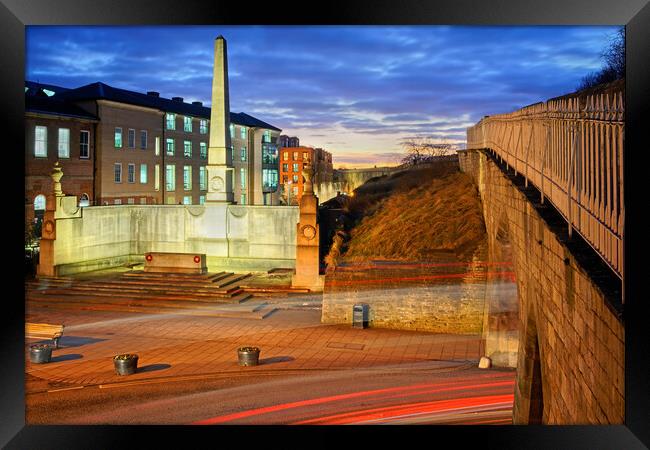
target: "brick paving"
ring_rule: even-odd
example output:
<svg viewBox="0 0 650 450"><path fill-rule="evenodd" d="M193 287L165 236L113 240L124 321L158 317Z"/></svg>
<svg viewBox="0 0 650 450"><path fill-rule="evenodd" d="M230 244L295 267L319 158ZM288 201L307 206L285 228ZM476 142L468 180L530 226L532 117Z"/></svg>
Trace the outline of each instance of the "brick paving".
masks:
<svg viewBox="0 0 650 450"><path fill-rule="evenodd" d="M480 336L443 334L374 328L355 329L348 325L322 324L320 310L279 309L263 320L193 316L174 314L148 314L111 311L67 310L51 309L28 304L26 320L30 322L62 323L66 326L60 349L53 350L51 363L32 365L26 352L26 373L53 382L92 385L167 377L218 374L237 374L256 371L323 370L368 367L383 365L414 363L433 360L478 361L483 351ZM120 353L135 353L139 354L138 373L125 377L114 374L112 356ZM240 367L237 362L237 348L244 345L261 347L260 366ZM28 344L38 341L30 338Z"/></svg>

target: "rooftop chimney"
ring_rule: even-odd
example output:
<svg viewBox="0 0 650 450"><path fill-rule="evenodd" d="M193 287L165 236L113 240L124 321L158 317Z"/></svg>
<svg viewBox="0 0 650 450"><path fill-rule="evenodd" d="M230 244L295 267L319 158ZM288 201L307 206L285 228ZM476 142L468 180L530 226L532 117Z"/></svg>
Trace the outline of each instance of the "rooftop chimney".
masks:
<svg viewBox="0 0 650 450"><path fill-rule="evenodd" d="M178 102L183 102L183 97L172 97L172 99L170 100Z"/></svg>
<svg viewBox="0 0 650 450"><path fill-rule="evenodd" d="M149 91L148 90L147 95L154 97L159 97L159 92L153 91Z"/></svg>
<svg viewBox="0 0 650 450"><path fill-rule="evenodd" d="M191 105L199 106L203 106L203 103L200 101L195 101L191 103L193 104Z"/></svg>

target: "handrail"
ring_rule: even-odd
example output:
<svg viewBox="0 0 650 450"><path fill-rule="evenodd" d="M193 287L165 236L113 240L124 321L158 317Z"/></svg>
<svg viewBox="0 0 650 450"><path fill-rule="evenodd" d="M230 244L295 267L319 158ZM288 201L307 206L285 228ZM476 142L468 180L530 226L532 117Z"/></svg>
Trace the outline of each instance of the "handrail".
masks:
<svg viewBox="0 0 650 450"><path fill-rule="evenodd" d="M483 117L476 125L467 129L467 149L490 149L518 174L524 175L526 186L530 183L540 190L542 204L547 198L567 221L569 235L574 229L593 247L619 278L623 279L623 223L625 214L623 184L624 92L551 100L526 107L510 113ZM519 136L514 144L514 133Z"/></svg>

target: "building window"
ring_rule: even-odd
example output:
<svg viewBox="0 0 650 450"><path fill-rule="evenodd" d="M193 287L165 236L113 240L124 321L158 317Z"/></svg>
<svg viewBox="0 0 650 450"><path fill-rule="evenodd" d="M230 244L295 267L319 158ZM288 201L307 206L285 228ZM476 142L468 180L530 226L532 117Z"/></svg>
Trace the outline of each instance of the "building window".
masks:
<svg viewBox="0 0 650 450"><path fill-rule="evenodd" d="M171 195L167 197L166 203L169 204L175 204L175 196Z"/></svg>
<svg viewBox="0 0 650 450"><path fill-rule="evenodd" d="M79 207L86 207L90 205L89 198L88 194L84 193L83 193L80 198L79 203Z"/></svg>
<svg viewBox="0 0 650 450"><path fill-rule="evenodd" d="M114 202L115 205L120 205L122 204L122 200L120 199L115 199Z"/></svg>
<svg viewBox="0 0 650 450"><path fill-rule="evenodd" d="M240 200L240 204L245 205L246 205L246 195L247 194L243 193L242 192Z"/></svg>
<svg viewBox="0 0 650 450"><path fill-rule="evenodd" d="M298 187L293 187L292 189L294 197L295 196L299 195L298 194Z"/></svg>
<svg viewBox="0 0 650 450"><path fill-rule="evenodd" d="M282 171L284 172L288 172L288 164L284 163L282 165Z"/></svg>
<svg viewBox="0 0 650 450"><path fill-rule="evenodd" d="M127 201L128 204L134 204L134 198L128 198Z"/></svg>
<svg viewBox="0 0 650 450"><path fill-rule="evenodd" d="M277 147L273 144L262 144L262 160L263 164L267 164L271 165L271 164L277 167L278 159L278 154Z"/></svg>
<svg viewBox="0 0 650 450"><path fill-rule="evenodd" d="M145 205L147 204L147 198L145 197L141 197L140 200L140 204Z"/></svg>
<svg viewBox="0 0 650 450"><path fill-rule="evenodd" d="M283 153L283 159L285 160L289 160L289 152L285 151Z"/></svg>
<svg viewBox="0 0 650 450"><path fill-rule="evenodd" d="M241 161L244 162L245 162L247 157L246 152L246 147L242 147L240 153Z"/></svg>
<svg viewBox="0 0 650 450"><path fill-rule="evenodd" d="M69 158L70 152L70 130L66 128L58 128L58 154L59 158Z"/></svg>
<svg viewBox="0 0 650 450"><path fill-rule="evenodd" d="M293 152L293 160L298 160L298 152Z"/></svg>
<svg viewBox="0 0 650 450"><path fill-rule="evenodd" d="M127 182L130 183L135 183L135 164L133 164L129 163L127 167L128 172L127 175Z"/></svg>
<svg viewBox="0 0 650 450"><path fill-rule="evenodd" d="M34 155L37 157L47 157L47 127L43 126L35 126L35 138Z"/></svg>
<svg viewBox="0 0 650 450"><path fill-rule="evenodd" d="M175 165L166 165L166 190L169 191L174 191L175 189Z"/></svg>
<svg viewBox="0 0 650 450"><path fill-rule="evenodd" d="M246 170L245 168L241 168L240 171L240 184L242 189L245 189L246 187Z"/></svg>
<svg viewBox="0 0 650 450"><path fill-rule="evenodd" d="M146 130L141 130L140 135L140 148L142 149L146 149L147 147L147 134L148 134Z"/></svg>
<svg viewBox="0 0 650 450"><path fill-rule="evenodd" d="M293 163L293 172L298 172L299 170L299 164L297 163Z"/></svg>
<svg viewBox="0 0 650 450"><path fill-rule="evenodd" d="M294 183L298 183L299 182L298 177L298 175L293 175L293 181Z"/></svg>
<svg viewBox="0 0 650 450"><path fill-rule="evenodd" d="M288 179L288 176L287 175L283 175L283 183L287 183Z"/></svg>
<svg viewBox="0 0 650 450"><path fill-rule="evenodd" d="M185 116L184 119L184 131L187 132L192 132L192 118L190 117Z"/></svg>
<svg viewBox="0 0 650 450"><path fill-rule="evenodd" d="M37 211L45 210L46 208L46 198L44 195L40 194L35 197L34 202L34 210Z"/></svg>
<svg viewBox="0 0 650 450"><path fill-rule="evenodd" d="M114 140L114 144L115 148L122 148L122 128L116 126L115 131Z"/></svg>
<svg viewBox="0 0 650 450"><path fill-rule="evenodd" d="M192 196L184 196L183 199L183 204L186 205L191 205L192 203Z"/></svg>
<svg viewBox="0 0 650 450"><path fill-rule="evenodd" d="M203 119L201 120L200 121L200 134L206 134L208 133L208 129L207 120Z"/></svg>
<svg viewBox="0 0 650 450"><path fill-rule="evenodd" d="M85 158L85 159L89 158L89 131L82 130L81 132L80 130L80 158Z"/></svg>
<svg viewBox="0 0 650 450"><path fill-rule="evenodd" d="M184 141L184 157L189 158L191 158L192 154L192 145L191 141Z"/></svg>
<svg viewBox="0 0 650 450"><path fill-rule="evenodd" d="M183 169L183 178L184 190L192 190L192 167L190 166L184 166Z"/></svg>
<svg viewBox="0 0 650 450"><path fill-rule="evenodd" d="M160 155L160 137L156 136L155 139L155 155L158 156Z"/></svg>
<svg viewBox="0 0 650 450"><path fill-rule="evenodd" d="M114 182L116 183L120 183L122 182L121 178L122 168L122 164L120 163L115 163L114 166Z"/></svg>
<svg viewBox="0 0 650 450"><path fill-rule="evenodd" d="M233 138L234 138L235 132L235 128L234 124L230 124L229 128L230 130L230 137Z"/></svg>
<svg viewBox="0 0 650 450"><path fill-rule="evenodd" d="M243 126L241 126L240 129L240 135L241 139L246 139L246 128Z"/></svg>
<svg viewBox="0 0 650 450"><path fill-rule="evenodd" d="M141 164L140 167L140 183L143 184L147 184L147 164Z"/></svg>
<svg viewBox="0 0 650 450"><path fill-rule="evenodd" d="M133 129L128 129L128 147L131 148L135 148L135 130Z"/></svg>
<svg viewBox="0 0 650 450"><path fill-rule="evenodd" d="M204 205L205 203L205 195L200 195L199 198L199 203L200 205Z"/></svg>
<svg viewBox="0 0 650 450"><path fill-rule="evenodd" d="M199 169L199 189L202 190L207 190L207 184L206 167L202 166Z"/></svg>
<svg viewBox="0 0 650 450"><path fill-rule="evenodd" d="M206 159L207 157L207 143L203 142L201 142L200 145L200 156L202 159Z"/></svg>
<svg viewBox="0 0 650 450"><path fill-rule="evenodd" d="M160 189L160 165L156 164L154 168L154 187L155 191L159 191Z"/></svg>
<svg viewBox="0 0 650 450"><path fill-rule="evenodd" d="M303 160L309 160L309 153L307 152L303 152Z"/></svg>
<svg viewBox="0 0 650 450"><path fill-rule="evenodd" d="M175 130L175 126L176 118L175 114L171 113L166 113L166 129L169 130Z"/></svg>
<svg viewBox="0 0 650 450"><path fill-rule="evenodd" d="M263 169L263 189L270 190L276 190L278 185L278 173L277 169Z"/></svg>
<svg viewBox="0 0 650 450"><path fill-rule="evenodd" d="M169 138L167 139L166 140L166 154L172 156L174 156L174 139Z"/></svg>
<svg viewBox="0 0 650 450"><path fill-rule="evenodd" d="M263 134L263 138L262 142L265 143L271 143L271 131L269 130L265 130Z"/></svg>

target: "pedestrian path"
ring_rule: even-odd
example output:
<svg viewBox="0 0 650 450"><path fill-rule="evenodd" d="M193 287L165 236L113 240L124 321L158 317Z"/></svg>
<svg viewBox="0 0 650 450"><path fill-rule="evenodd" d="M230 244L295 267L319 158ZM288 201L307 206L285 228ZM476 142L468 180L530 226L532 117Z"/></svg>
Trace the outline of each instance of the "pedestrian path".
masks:
<svg viewBox="0 0 650 450"><path fill-rule="evenodd" d="M320 297L297 290L282 282L264 283L251 275L226 273L169 277L130 270L117 275L84 279L72 277L35 280L27 284L26 322L63 323L66 328L58 349L53 350L52 361L46 364L31 364L27 355L26 373L49 382L76 385L96 385L178 377L223 375L234 376L273 371L312 371L417 364L429 361L477 362L483 352L481 336L440 334L372 328L357 329L347 325L321 324L321 310L314 307ZM121 377L114 373L112 357L120 353L135 353L139 355L139 371L133 375ZM242 346L256 346L261 349L259 366L239 367L236 350Z"/></svg>

